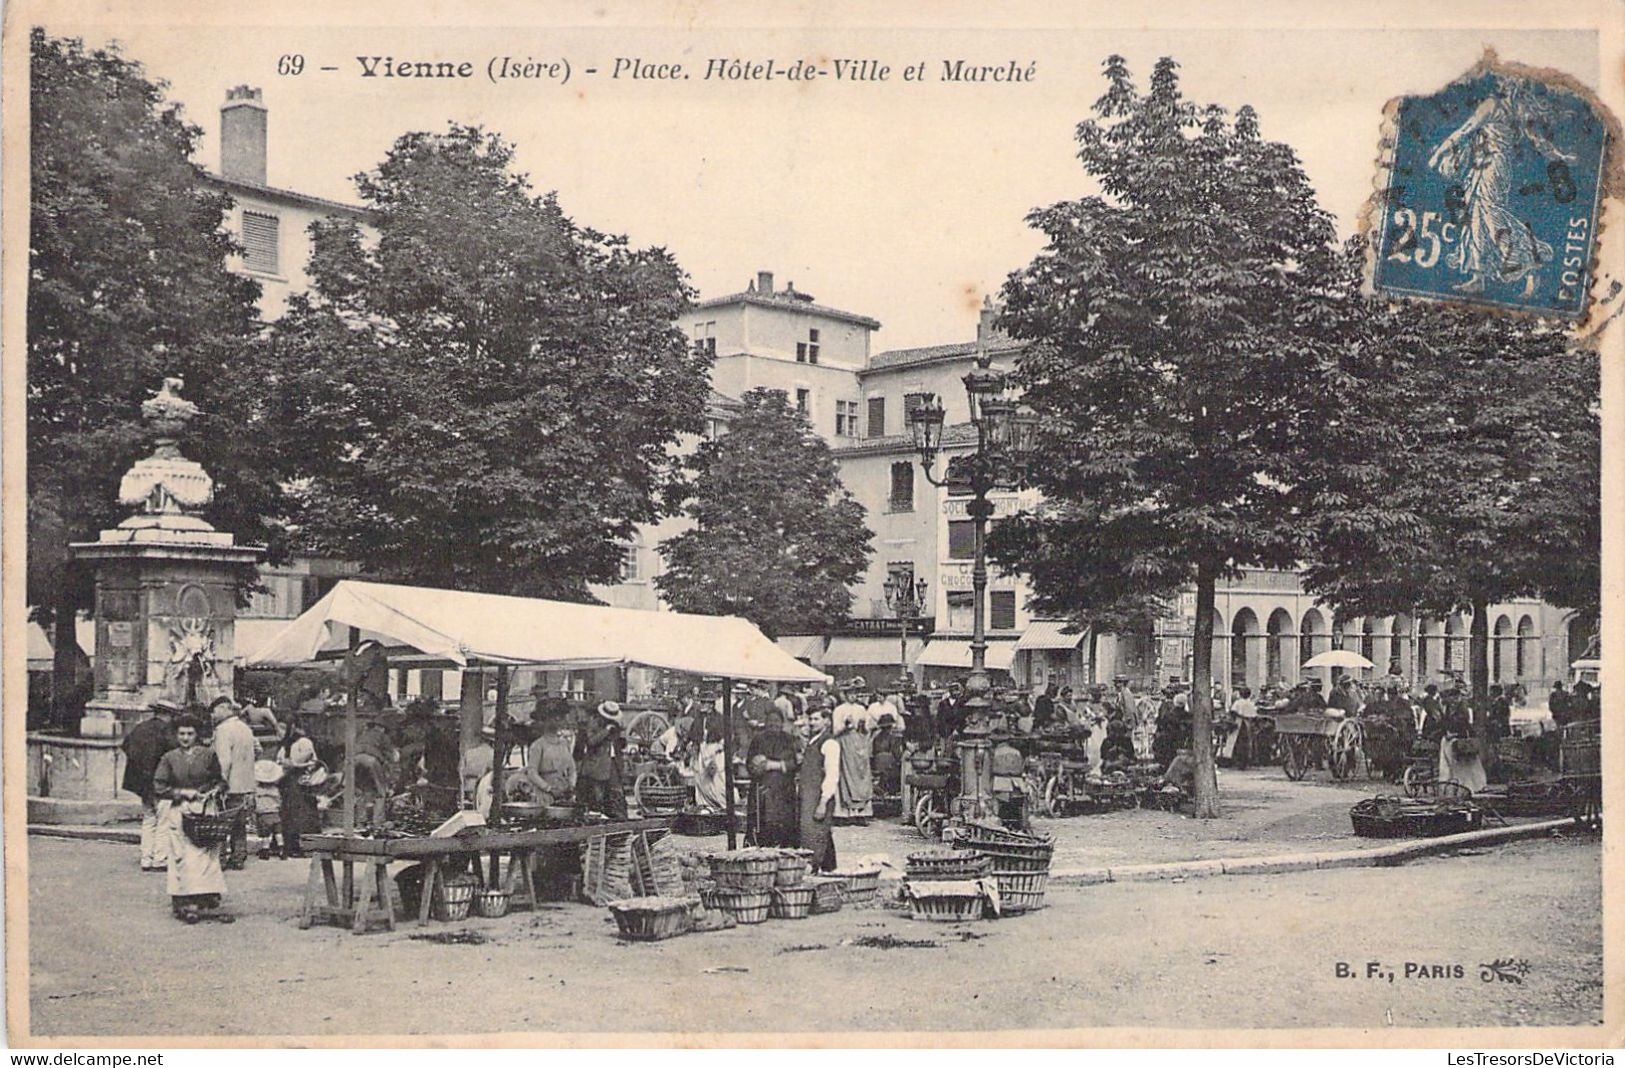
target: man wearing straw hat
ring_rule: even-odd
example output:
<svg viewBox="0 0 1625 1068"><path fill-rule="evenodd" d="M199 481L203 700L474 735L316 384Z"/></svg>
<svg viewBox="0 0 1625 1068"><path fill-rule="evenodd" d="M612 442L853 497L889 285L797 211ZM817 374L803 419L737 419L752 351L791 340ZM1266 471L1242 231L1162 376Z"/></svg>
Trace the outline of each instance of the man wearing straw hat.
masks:
<svg viewBox="0 0 1625 1068"><path fill-rule="evenodd" d="M622 727L621 710L617 701L605 701L597 706L596 713L581 736L577 775L577 788L584 806L616 820L626 820L627 814L619 751Z"/></svg>

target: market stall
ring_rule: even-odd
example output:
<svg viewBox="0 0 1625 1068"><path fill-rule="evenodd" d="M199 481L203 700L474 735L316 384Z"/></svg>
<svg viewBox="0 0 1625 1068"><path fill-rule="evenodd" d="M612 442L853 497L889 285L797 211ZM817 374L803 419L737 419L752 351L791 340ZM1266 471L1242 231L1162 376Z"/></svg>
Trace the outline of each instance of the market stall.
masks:
<svg viewBox="0 0 1625 1068"><path fill-rule="evenodd" d="M733 681L824 683L824 674L796 660L744 619L634 610L459 591L344 580L248 659L249 667L296 667L320 660L355 657L358 650L379 650L394 666L495 669L497 694L493 754L506 752L508 677L517 668L565 670L637 665L723 680L724 741L732 750ZM402 857L426 837L395 838L384 848L358 832L353 789L346 789L341 831L318 840L323 854L313 861L307 895L310 918L352 923L357 931L365 928L374 891L389 915L390 885L382 872L390 857ZM501 800L491 806L491 828L456 836L464 853L491 853L487 839L504 834ZM527 830L512 833L547 836L568 830L580 839L638 829L644 821L611 821L586 827ZM351 685L346 709L344 782L355 783L356 687ZM503 760L492 760L492 795L503 799ZM727 790L729 847L735 846L732 782ZM539 837L529 845L508 843L496 851L535 848L552 842ZM492 864L488 885L496 886L500 865ZM342 865L342 888L335 886L334 863ZM357 887L353 869L358 863L366 869ZM508 863L508 882L523 865ZM434 844L431 853L456 849ZM731 779L732 751L725 756Z"/></svg>

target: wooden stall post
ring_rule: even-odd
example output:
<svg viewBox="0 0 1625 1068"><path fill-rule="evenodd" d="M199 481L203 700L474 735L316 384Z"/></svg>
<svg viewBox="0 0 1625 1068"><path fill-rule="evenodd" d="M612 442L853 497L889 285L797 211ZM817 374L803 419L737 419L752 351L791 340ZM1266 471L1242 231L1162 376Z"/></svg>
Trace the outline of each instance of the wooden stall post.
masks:
<svg viewBox="0 0 1625 1068"><path fill-rule="evenodd" d="M360 680L352 669L346 688L345 722L344 733L345 746L343 768L343 802L342 813L343 829L347 834L354 833L356 826L356 801L355 752L357 744L357 702ZM348 649L352 655L361 642L359 628L348 627Z"/></svg>
<svg viewBox="0 0 1625 1068"><path fill-rule="evenodd" d="M488 825L495 826L499 824L502 813L504 766L506 738L505 724L507 713L511 668L499 665L496 672L496 687L497 699L493 725L494 730L492 768L492 797L490 813L487 819Z"/></svg>
<svg viewBox="0 0 1625 1068"><path fill-rule="evenodd" d="M736 847L735 812L735 793L733 763L733 728L732 679L724 679L722 698L723 713L725 778L725 814L728 849L732 852Z"/></svg>

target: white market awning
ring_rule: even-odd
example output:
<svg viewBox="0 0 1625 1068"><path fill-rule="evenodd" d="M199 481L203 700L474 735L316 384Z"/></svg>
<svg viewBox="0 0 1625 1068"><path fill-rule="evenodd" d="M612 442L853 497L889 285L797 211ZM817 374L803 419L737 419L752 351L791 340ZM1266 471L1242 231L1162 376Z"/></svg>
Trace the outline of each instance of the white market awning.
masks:
<svg viewBox="0 0 1625 1068"><path fill-rule="evenodd" d="M931 639L918 659L918 665L933 667L971 669L971 649L969 640L943 639ZM985 655L985 664L988 669L1010 672L1016 647L1016 642L999 641L989 643Z"/></svg>
<svg viewBox="0 0 1625 1068"><path fill-rule="evenodd" d="M824 651L824 637L820 635L791 635L778 637L774 642L792 657L816 665L821 664Z"/></svg>
<svg viewBox="0 0 1625 1068"><path fill-rule="evenodd" d="M1065 629L1076 625L1066 621L1032 621L1015 644L1016 651L1039 650L1069 650L1077 648L1087 635L1087 628L1081 628L1069 633Z"/></svg>
<svg viewBox="0 0 1625 1068"><path fill-rule="evenodd" d="M897 638L865 637L833 637L820 663L823 667L844 666L896 666L902 649L902 642L900 634ZM907 649L907 663L912 666L918 658L925 643L922 639L909 638Z"/></svg>
<svg viewBox="0 0 1625 1068"><path fill-rule="evenodd" d="M286 618L270 619L238 617L234 623L234 651L236 663L240 665L269 646L292 621Z"/></svg>
<svg viewBox="0 0 1625 1068"><path fill-rule="evenodd" d="M745 619L648 611L449 590L345 580L245 660L246 667L291 666L342 654L347 647L349 627L358 629L360 639L380 641L398 665L463 667L471 663L565 670L631 664L708 676L753 681L824 682L825 674L794 659Z"/></svg>

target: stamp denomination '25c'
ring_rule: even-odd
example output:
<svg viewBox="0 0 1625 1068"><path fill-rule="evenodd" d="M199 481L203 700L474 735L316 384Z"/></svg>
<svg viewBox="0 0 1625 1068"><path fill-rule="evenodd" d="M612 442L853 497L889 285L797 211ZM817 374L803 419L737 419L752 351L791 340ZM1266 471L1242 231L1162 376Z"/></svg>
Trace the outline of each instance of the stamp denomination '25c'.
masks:
<svg viewBox="0 0 1625 1068"><path fill-rule="evenodd" d="M1485 305L1577 319L1584 316L1597 235L1598 207L1607 150L1607 127L1590 102L1574 90L1488 64L1432 95L1401 98L1395 111L1389 184L1380 203L1372 285L1377 292Z"/></svg>

